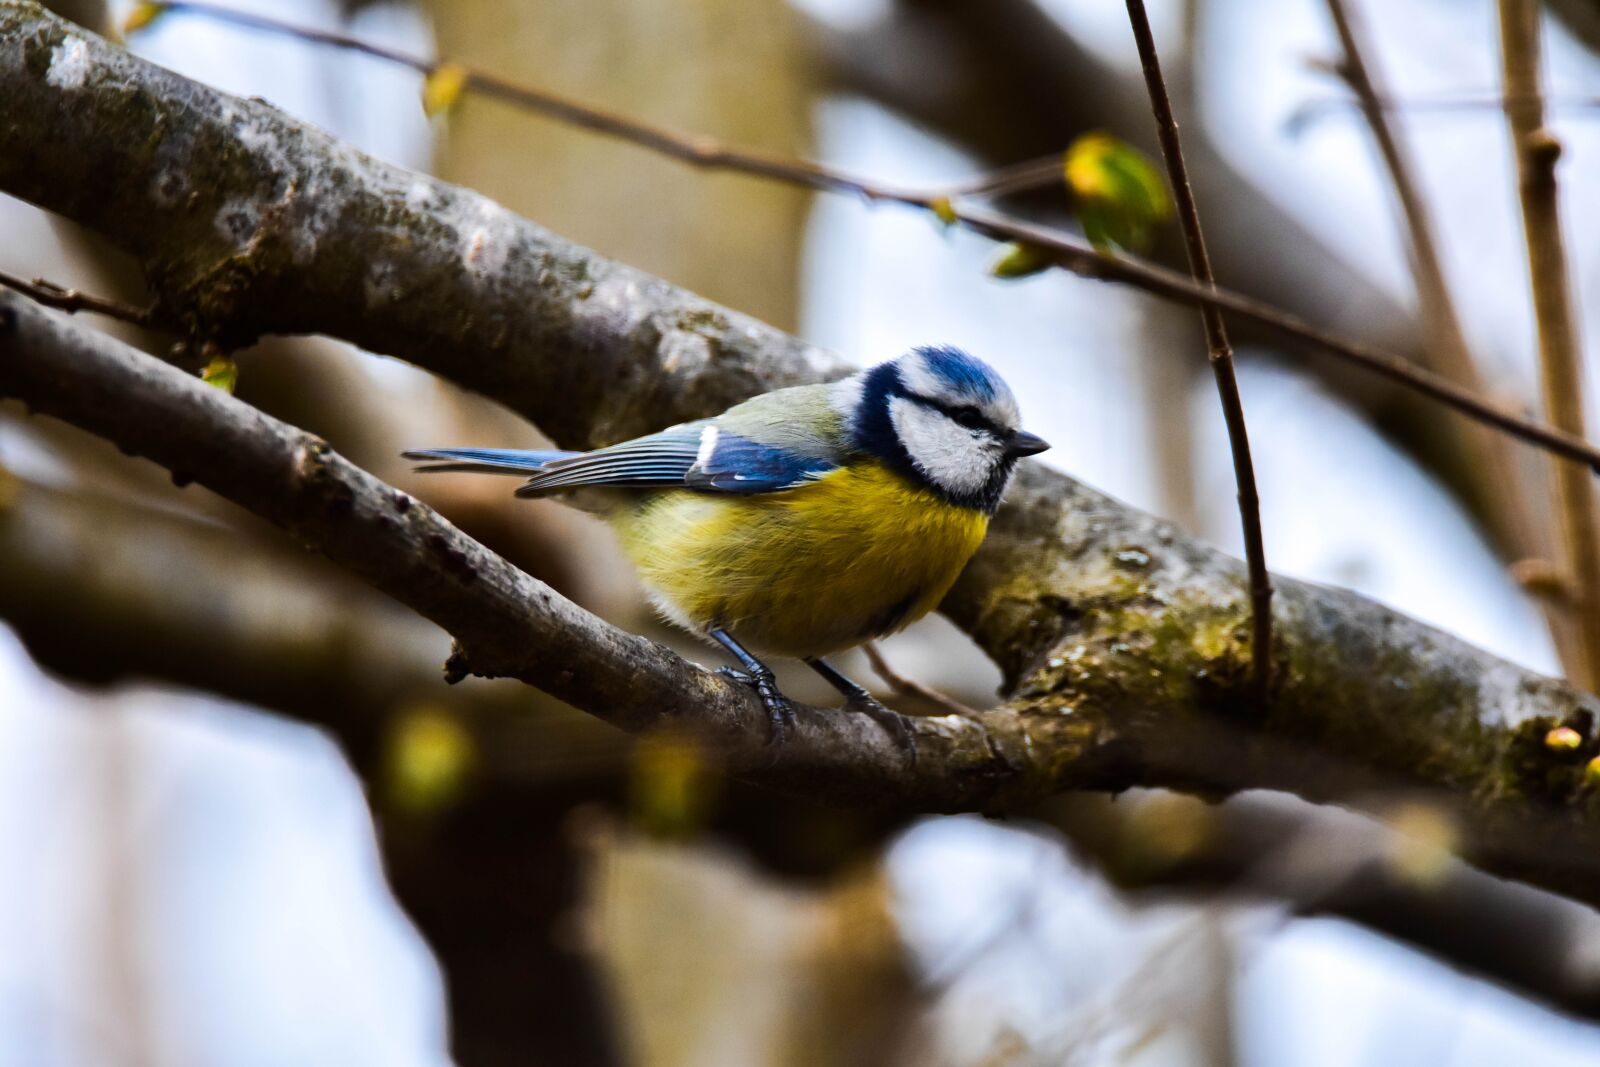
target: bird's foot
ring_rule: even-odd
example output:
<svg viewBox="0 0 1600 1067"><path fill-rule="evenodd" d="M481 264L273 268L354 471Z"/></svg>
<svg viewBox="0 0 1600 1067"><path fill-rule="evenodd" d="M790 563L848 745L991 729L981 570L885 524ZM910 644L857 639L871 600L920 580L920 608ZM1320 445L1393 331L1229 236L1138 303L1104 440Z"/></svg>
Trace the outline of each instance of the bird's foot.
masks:
<svg viewBox="0 0 1600 1067"><path fill-rule="evenodd" d="M771 672L755 673L731 667L720 667L715 673L754 690L761 701L769 716L768 746L774 749L781 747L794 723L794 712L792 703L780 691Z"/></svg>
<svg viewBox="0 0 1600 1067"><path fill-rule="evenodd" d="M885 729L898 746L909 755L911 762L915 764L917 757L917 733L909 718L889 708L865 691L847 696L845 708L868 716Z"/></svg>

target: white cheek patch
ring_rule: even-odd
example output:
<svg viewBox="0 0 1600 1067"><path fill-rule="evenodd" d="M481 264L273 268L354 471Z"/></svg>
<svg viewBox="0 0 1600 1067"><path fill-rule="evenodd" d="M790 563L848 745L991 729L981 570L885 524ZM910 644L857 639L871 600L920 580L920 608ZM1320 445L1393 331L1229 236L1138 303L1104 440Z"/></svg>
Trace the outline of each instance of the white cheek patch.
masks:
<svg viewBox="0 0 1600 1067"><path fill-rule="evenodd" d="M984 490L1002 450L998 442L986 434L974 435L972 431L958 425L939 412L901 397L891 399L889 410L896 433L917 468L932 482L949 491L960 494L975 494Z"/></svg>

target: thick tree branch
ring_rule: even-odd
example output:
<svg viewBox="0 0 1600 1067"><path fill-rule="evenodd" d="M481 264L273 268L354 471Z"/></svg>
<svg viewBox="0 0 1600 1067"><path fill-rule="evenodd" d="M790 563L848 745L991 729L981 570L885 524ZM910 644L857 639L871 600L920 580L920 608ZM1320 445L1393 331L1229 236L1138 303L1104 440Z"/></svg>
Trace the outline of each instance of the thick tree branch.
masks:
<svg viewBox="0 0 1600 1067"><path fill-rule="evenodd" d="M260 102L234 98L137 59L22 0L0 0L0 96L8 100L8 122L0 127L0 188L97 230L142 259L165 319L225 346L246 344L266 332L323 332L418 363L525 413L564 445L607 443L747 395L755 366L771 354L797 355L827 374L844 372L836 358L634 270L603 261L475 194L371 159ZM1354 363L1559 455L1600 469L1600 448L1507 411L1391 352L1334 335L1230 290L1210 290L1182 274L1131 258L1104 256L1069 235L977 206L961 205L958 221L979 234L1038 245L1081 276L1133 285L1166 299L1220 309L1276 337L1295 340ZM930 208L923 193L888 190L850 179L861 194ZM532 373L509 353L546 352L557 370Z"/></svg>

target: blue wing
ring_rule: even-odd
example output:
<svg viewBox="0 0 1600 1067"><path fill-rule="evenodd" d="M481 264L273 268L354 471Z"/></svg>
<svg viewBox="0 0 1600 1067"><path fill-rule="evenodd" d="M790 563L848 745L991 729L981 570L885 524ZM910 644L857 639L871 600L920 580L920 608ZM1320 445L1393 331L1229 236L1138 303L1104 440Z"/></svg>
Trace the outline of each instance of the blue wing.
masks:
<svg viewBox="0 0 1600 1067"><path fill-rule="evenodd" d="M533 497L555 492L590 487L649 489L676 487L713 492L755 494L786 490L825 474L837 466L829 460L762 443L718 428L711 422L675 426L661 433L586 453L472 449L436 449L407 451L406 458L439 461L421 471L469 471L489 473L530 474L529 480L515 492L518 497Z"/></svg>

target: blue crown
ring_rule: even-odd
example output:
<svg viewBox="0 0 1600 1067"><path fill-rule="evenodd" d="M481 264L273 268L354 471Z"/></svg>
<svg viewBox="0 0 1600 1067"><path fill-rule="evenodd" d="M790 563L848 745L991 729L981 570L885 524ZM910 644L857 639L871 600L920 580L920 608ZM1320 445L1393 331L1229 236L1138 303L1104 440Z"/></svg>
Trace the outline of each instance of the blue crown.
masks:
<svg viewBox="0 0 1600 1067"><path fill-rule="evenodd" d="M930 373L941 380L954 392L968 396L980 405L994 400L999 390L1005 388L1003 381L995 370L985 362L955 347L940 345L917 346L911 351L921 356Z"/></svg>

